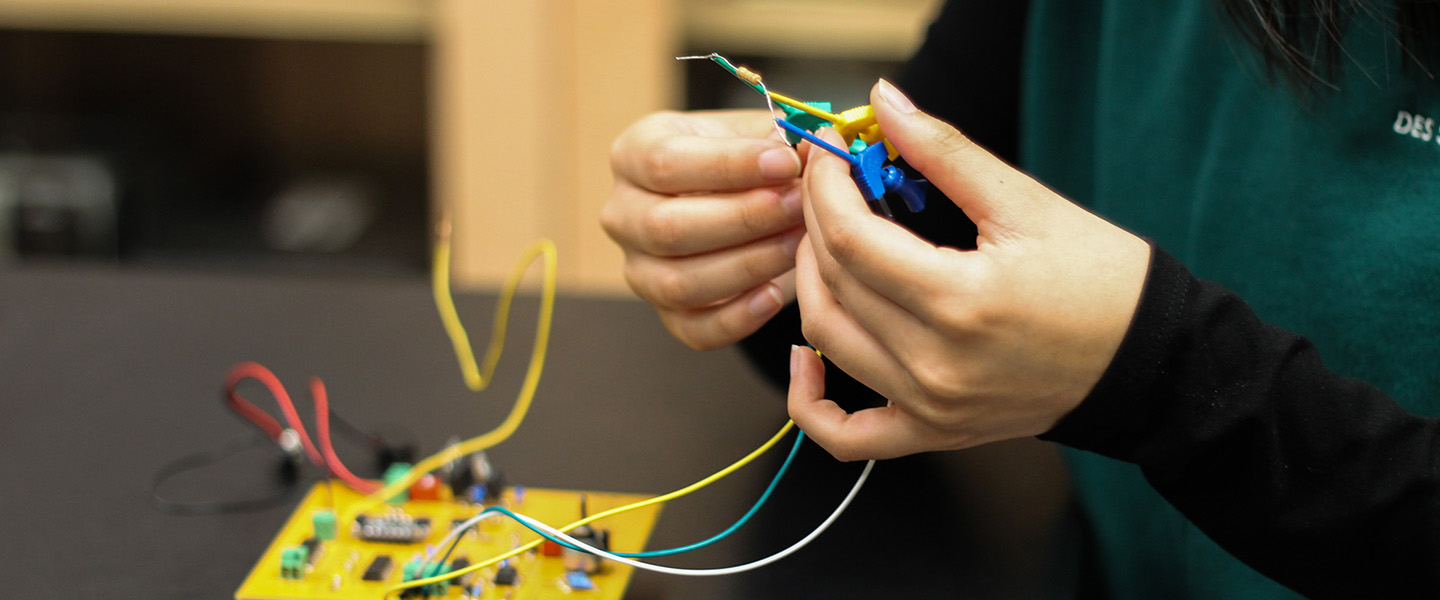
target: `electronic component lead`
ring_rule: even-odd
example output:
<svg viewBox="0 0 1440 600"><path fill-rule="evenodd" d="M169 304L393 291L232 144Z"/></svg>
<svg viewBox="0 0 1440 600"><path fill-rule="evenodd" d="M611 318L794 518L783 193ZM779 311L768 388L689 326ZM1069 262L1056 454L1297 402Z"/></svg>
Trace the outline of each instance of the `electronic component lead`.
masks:
<svg viewBox="0 0 1440 600"><path fill-rule="evenodd" d="M393 543L418 543L429 537L431 530L431 520L426 517L415 518L403 513L379 516L365 515L357 516L352 527L352 534L357 538L367 541Z"/></svg>

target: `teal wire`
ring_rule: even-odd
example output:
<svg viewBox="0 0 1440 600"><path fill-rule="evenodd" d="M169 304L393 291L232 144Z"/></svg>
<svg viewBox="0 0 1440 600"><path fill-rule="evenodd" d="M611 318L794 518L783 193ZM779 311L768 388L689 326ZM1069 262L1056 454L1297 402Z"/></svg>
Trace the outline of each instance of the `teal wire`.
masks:
<svg viewBox="0 0 1440 600"><path fill-rule="evenodd" d="M715 62L732 75L738 77L738 69L724 57L715 52L710 55L711 60ZM767 92L761 86L743 80L741 81L763 95ZM616 555L622 555L618 553Z"/></svg>
<svg viewBox="0 0 1440 600"><path fill-rule="evenodd" d="M804 431L799 431L789 453L774 477L755 504L737 521L724 531L705 540L687 545L668 549L629 553L613 552L617 555L630 558L643 558L679 554L708 546L732 534L741 527L765 504L792 463L805 438ZM558 539L547 532L538 529L517 517L512 511L500 506L492 506L482 510L481 514L498 513L507 515L520 524L549 540L572 550L584 551L566 542ZM464 536L456 536L455 540L436 564L444 564Z"/></svg>
<svg viewBox="0 0 1440 600"><path fill-rule="evenodd" d="M742 526L765 504L793 461L805 437L804 432L800 431L787 457L773 479L755 504L736 522L720 533L705 540L684 546L668 549L629 553L613 553L621 556L632 558L642 558L671 555L690 551L710 545L732 534Z"/></svg>

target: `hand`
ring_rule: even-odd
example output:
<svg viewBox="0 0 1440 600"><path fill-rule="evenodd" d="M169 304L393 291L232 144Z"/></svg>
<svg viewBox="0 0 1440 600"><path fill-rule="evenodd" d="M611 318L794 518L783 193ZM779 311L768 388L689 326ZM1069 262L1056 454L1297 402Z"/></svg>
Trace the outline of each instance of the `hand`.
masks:
<svg viewBox="0 0 1440 600"><path fill-rule="evenodd" d="M799 181L802 165L795 151L781 141L766 111L726 111L691 113L661 112L637 121L617 138L610 151L615 186L600 218L605 231L624 249L626 281L639 296L655 305L668 331L693 348L708 349L731 344L754 332L794 298L793 270L795 250L803 235Z"/></svg>
<svg viewBox="0 0 1440 600"><path fill-rule="evenodd" d="M964 211L978 228L978 249L969 252L937 247L869 211L842 160L812 147L803 179L807 236L797 255L797 289L805 337L838 367L890 400L889 406L848 413L823 396L823 363L808 349L793 349L788 408L797 425L840 460L894 457L922 451L963 448L993 441L1044 433L1085 398L1109 365L1133 316L1148 268L1149 247L1143 240L1089 213L975 145L954 128L916 110L899 91L882 80L871 93L880 126L902 155Z"/></svg>

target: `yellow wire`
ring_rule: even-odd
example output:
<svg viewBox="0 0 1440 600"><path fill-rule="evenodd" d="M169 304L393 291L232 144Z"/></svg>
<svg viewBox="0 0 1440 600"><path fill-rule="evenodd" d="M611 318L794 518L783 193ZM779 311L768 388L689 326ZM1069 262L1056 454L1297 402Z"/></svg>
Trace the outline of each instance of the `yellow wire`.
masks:
<svg viewBox="0 0 1440 600"><path fill-rule="evenodd" d="M576 521L558 529L565 531L617 514L672 500L699 490L745 466L777 444L794 426L793 420L789 420L778 432L758 448L739 460L725 468L695 483L670 493L598 513ZM432 584L466 575L527 551L541 544L545 538L540 538L493 558L453 571L441 575L409 581L395 585L387 589L382 599L404 589Z"/></svg>
<svg viewBox="0 0 1440 600"><path fill-rule="evenodd" d="M444 328L453 345L465 383L470 390L478 392L488 387L503 349L513 291L502 294L494 314L491 339L485 355L484 367L478 369L471 345L454 303L450 288L450 259L451 247L448 230L441 237L435 248L434 265L432 272L432 292ZM539 249L533 245L514 267L522 274L532 260Z"/></svg>
<svg viewBox="0 0 1440 600"><path fill-rule="evenodd" d="M772 91L768 93L771 98L780 103L833 123L837 123L843 119L838 115L824 111L805 103Z"/></svg>
<svg viewBox="0 0 1440 600"><path fill-rule="evenodd" d="M445 328L454 346L469 387L477 391L487 385L502 348L504 339L504 324L512 300L531 262L539 255L544 259L543 284L535 340L529 365L516 403L504 421L492 431L450 446L414 465L407 474L347 508L344 521L351 521L358 515L377 506L405 490L422 476L464 456L490 448L508 439L523 421L533 400L544 365L555 300L557 251L553 242L546 239L537 240L524 252L505 282L496 311L496 333L492 338L485 360L486 368L483 372L476 367L467 336L455 310L448 283L450 247L449 234L442 234L436 246L433 289Z"/></svg>

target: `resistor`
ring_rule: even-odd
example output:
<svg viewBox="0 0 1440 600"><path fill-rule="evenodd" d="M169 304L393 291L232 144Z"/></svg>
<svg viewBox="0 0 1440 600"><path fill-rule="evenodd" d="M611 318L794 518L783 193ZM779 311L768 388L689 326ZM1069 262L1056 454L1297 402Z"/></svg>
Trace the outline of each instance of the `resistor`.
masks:
<svg viewBox="0 0 1440 600"><path fill-rule="evenodd" d="M735 76L753 86L761 86L762 78L760 74L751 70L744 66L736 66Z"/></svg>

